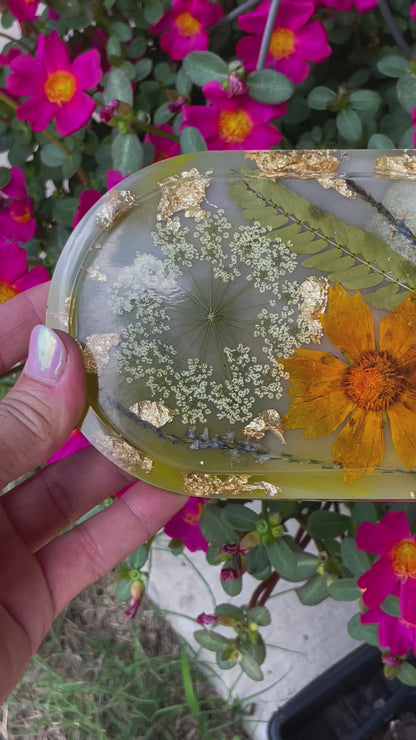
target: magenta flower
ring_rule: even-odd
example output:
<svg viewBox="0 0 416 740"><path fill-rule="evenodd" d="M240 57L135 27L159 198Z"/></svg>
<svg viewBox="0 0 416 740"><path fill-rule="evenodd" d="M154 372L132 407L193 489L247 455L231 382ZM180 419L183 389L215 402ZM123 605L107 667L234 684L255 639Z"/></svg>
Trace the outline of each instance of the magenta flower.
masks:
<svg viewBox="0 0 416 740"><path fill-rule="evenodd" d="M44 131L54 117L58 133L62 136L70 136L88 123L96 107L95 101L83 91L95 88L102 78L99 53L94 48L79 56L71 63L66 46L59 38L57 32L53 31L49 37L39 36L35 60L30 55L22 55L13 60L10 65L12 73L7 80L7 89L12 95L29 96L18 108L16 114L18 119L28 122L33 131Z"/></svg>
<svg viewBox="0 0 416 740"><path fill-rule="evenodd" d="M319 5L323 5L334 8L340 11L349 11L355 8L358 12L363 13L368 11L373 8L377 6L379 0L319 0Z"/></svg>
<svg viewBox="0 0 416 740"><path fill-rule="evenodd" d="M0 232L2 235L18 242L26 242L34 236L36 229L36 223L33 217L33 203L27 193L24 173L20 168L11 167L11 180L0 192Z"/></svg>
<svg viewBox="0 0 416 740"><path fill-rule="evenodd" d="M6 4L10 12L18 21L22 21L26 20L33 21L35 18L38 8L39 0L7 0Z"/></svg>
<svg viewBox="0 0 416 740"><path fill-rule="evenodd" d="M173 516L164 528L164 532L173 539L181 539L185 547L192 552L199 550L207 551L208 547L208 543L203 536L199 526L199 522L204 506L205 502L197 497L190 497L183 508Z"/></svg>
<svg viewBox="0 0 416 740"><path fill-rule="evenodd" d="M149 142L153 144L155 148L155 152L153 162L157 162L180 154L180 146L179 142L158 135L154 133L148 133L145 137L145 142ZM156 127L159 130L164 131L169 133L173 133L172 125L166 123Z"/></svg>
<svg viewBox="0 0 416 740"><path fill-rule="evenodd" d="M309 62L319 63L325 60L331 53L331 49L328 43L326 31L320 20L308 22L315 11L314 1L306 0L282 0L279 8L266 59L266 67L271 67L284 74L294 82L299 83L305 80L309 72ZM264 0L252 12L239 16L238 23L240 28L250 34L239 40L236 46L236 54L243 62L248 72L256 68L262 37L270 9L271 0Z"/></svg>
<svg viewBox="0 0 416 740"><path fill-rule="evenodd" d="M376 623L379 625L378 630L379 642L381 647L390 650L393 656L405 656L410 649L416 656L416 627L407 623L402 619L388 615L379 608L368 610L359 617L362 624L369 624Z"/></svg>
<svg viewBox="0 0 416 740"><path fill-rule="evenodd" d="M82 192L79 200L79 204L73 219L72 225L73 229L80 222L83 217L90 209L102 196L101 192L91 189ZM118 170L109 170L107 173L107 190L109 190L125 178Z"/></svg>
<svg viewBox="0 0 416 740"><path fill-rule="evenodd" d="M145 590L143 583L140 581L134 581L131 587L131 596L128 609L124 613L127 618L133 619L135 616L141 604L142 600Z"/></svg>
<svg viewBox="0 0 416 740"><path fill-rule="evenodd" d="M75 429L70 435L63 445L56 451L52 457L47 460L46 464L50 464L58 461L72 455L89 446L89 442L79 429Z"/></svg>
<svg viewBox="0 0 416 740"><path fill-rule="evenodd" d="M222 8L217 4L208 0L172 0L172 9L166 12L158 22L149 27L150 33L155 34L163 33L160 39L160 46L163 51L167 52L172 59L177 60L184 59L190 51L207 50L209 43L209 39L206 28L218 22L223 13Z"/></svg>
<svg viewBox="0 0 416 740"><path fill-rule="evenodd" d="M0 236L0 304L38 284L48 281L49 277L47 270L42 266L38 266L29 271L27 264L27 256L25 250L13 242L9 242L2 236Z"/></svg>
<svg viewBox="0 0 416 740"><path fill-rule="evenodd" d="M411 7L410 10L410 17L414 20L416 20L416 2L413 2Z"/></svg>
<svg viewBox="0 0 416 740"><path fill-rule="evenodd" d="M402 619L412 625L416 625L416 537L411 535L407 518L405 512L393 511L385 514L379 523L373 524L366 522L362 523L358 529L356 539L357 547L362 550L373 552L380 556L370 569L359 577L357 584L364 592L362 596L364 604L371 609L379 607L389 593L399 597L401 614Z"/></svg>
<svg viewBox="0 0 416 740"><path fill-rule="evenodd" d="M208 106L183 106L182 110L184 122L182 126L192 126L198 128L207 143L207 148L211 150L268 149L281 141L281 133L268 121L283 116L286 110L286 103L278 105L270 105L261 103L254 100L246 93L229 96L228 92L216 81L212 81L205 84L202 90L206 98L212 104Z"/></svg>

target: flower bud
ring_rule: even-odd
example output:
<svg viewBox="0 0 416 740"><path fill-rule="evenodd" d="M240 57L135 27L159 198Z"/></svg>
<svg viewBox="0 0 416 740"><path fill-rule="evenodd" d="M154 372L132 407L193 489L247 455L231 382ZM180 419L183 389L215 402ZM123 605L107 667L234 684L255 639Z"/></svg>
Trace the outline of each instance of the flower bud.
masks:
<svg viewBox="0 0 416 740"><path fill-rule="evenodd" d="M113 99L107 104L102 108L99 114L100 119L105 123L109 123L113 117L117 109L119 100Z"/></svg>
<svg viewBox="0 0 416 740"><path fill-rule="evenodd" d="M261 535L263 535L267 533L269 528L268 525L267 521L263 519L259 519L256 523L256 531Z"/></svg>
<svg viewBox="0 0 416 740"><path fill-rule="evenodd" d="M206 626L207 625L217 624L218 623L218 619L217 615L213 614L207 614L204 612L200 614L199 614L195 621L200 625Z"/></svg>

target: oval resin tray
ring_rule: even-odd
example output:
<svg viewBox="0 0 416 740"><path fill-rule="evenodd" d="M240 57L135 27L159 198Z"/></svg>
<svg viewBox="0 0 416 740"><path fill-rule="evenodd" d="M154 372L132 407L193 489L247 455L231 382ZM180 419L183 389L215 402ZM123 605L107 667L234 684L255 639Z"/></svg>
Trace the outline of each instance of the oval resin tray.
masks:
<svg viewBox="0 0 416 740"><path fill-rule="evenodd" d="M165 160L126 178L92 207L70 238L57 265L50 291L48 325L69 332L82 347L88 379L88 407L82 426L83 433L107 457L136 476L167 489L197 496L316 499L407 499L415 497L416 435L416 159L414 151L345 151L208 152Z"/></svg>

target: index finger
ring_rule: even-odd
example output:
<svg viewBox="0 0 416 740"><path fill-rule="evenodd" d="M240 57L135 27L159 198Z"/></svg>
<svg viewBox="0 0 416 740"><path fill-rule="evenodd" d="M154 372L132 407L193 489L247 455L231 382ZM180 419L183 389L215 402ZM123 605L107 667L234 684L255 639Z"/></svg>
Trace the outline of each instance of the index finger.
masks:
<svg viewBox="0 0 416 740"><path fill-rule="evenodd" d="M31 331L36 325L45 321L47 299L49 288L49 283L42 283L16 296L0 305L0 375L25 358L27 353Z"/></svg>

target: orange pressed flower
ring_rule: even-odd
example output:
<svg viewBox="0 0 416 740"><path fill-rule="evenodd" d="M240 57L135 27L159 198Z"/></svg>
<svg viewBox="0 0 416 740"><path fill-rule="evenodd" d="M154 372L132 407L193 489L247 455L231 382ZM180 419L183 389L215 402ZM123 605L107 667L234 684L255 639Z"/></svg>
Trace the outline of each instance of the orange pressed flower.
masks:
<svg viewBox="0 0 416 740"><path fill-rule="evenodd" d="M340 285L329 288L328 311L319 317L327 338L341 351L347 362L341 361L328 352L302 349L296 351L297 356L278 360L289 375L291 386L288 392L294 398L282 422L285 429L304 429L303 438L313 438L330 434L346 422L332 445L333 461L342 465L344 481L351 483L365 473L371 473L384 456L384 423L386 414L390 425L392 441L399 458L407 469L416 466L416 347L416 317L414 296L410 296L392 312L380 321L378 342L376 343L373 318L370 310L358 291L351 297Z"/></svg>

